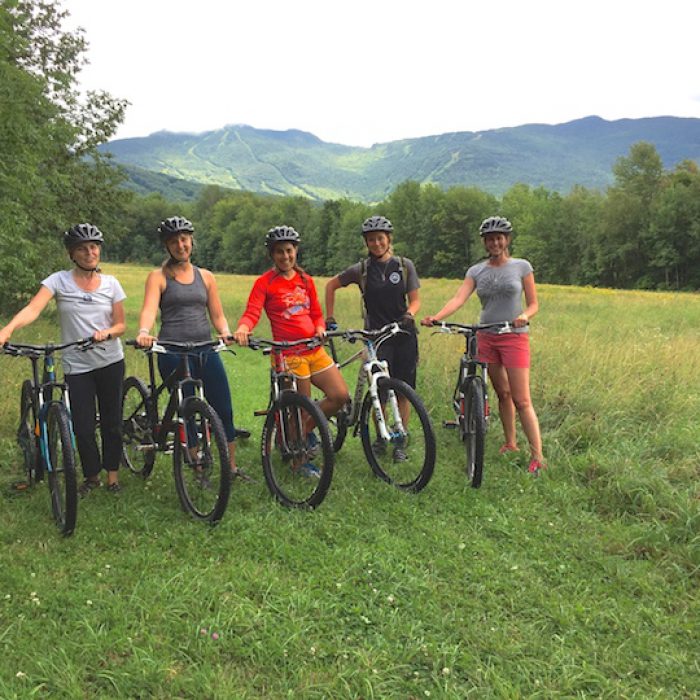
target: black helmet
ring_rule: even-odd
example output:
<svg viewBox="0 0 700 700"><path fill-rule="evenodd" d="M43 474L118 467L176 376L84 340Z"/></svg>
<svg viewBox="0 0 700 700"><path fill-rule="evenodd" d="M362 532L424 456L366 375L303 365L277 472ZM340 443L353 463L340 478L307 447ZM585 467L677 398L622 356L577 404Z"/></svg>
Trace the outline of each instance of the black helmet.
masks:
<svg viewBox="0 0 700 700"><path fill-rule="evenodd" d="M493 216L485 219L481 224L479 230L481 238L490 233L502 233L508 235L512 234L512 224L504 217Z"/></svg>
<svg viewBox="0 0 700 700"><path fill-rule="evenodd" d="M158 228L159 235L162 242L164 242L169 238L180 233L194 233L194 227L190 221L180 216L172 216L162 221Z"/></svg>
<svg viewBox="0 0 700 700"><path fill-rule="evenodd" d="M380 232L393 233L393 225L385 216L376 215L366 219L362 225L362 233L365 237L368 233L375 232Z"/></svg>
<svg viewBox="0 0 700 700"><path fill-rule="evenodd" d="M274 244L280 242L290 242L297 246L300 242L300 234L292 227L283 225L271 228L267 233L265 237L265 243L268 249L271 250Z"/></svg>
<svg viewBox="0 0 700 700"><path fill-rule="evenodd" d="M104 241L103 233L95 226L89 223L83 223L72 226L69 230L65 231L63 237L65 247L69 250L78 245L89 242L93 242L101 245Z"/></svg>

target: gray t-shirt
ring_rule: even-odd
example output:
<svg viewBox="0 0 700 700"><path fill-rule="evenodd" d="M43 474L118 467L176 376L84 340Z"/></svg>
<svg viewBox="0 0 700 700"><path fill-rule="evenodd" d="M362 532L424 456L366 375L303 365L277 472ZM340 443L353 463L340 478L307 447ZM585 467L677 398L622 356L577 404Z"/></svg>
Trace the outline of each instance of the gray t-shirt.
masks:
<svg viewBox="0 0 700 700"><path fill-rule="evenodd" d="M489 265L488 260L480 262L470 267L465 276L474 279L476 292L482 304L482 310L480 318L480 323L493 323L505 321L511 321L517 318L523 311L522 300L523 290L522 279L533 271L532 265L526 259L510 258L505 264L495 267ZM528 326L514 329L514 332L523 333L528 332ZM495 329L491 332L497 333Z"/></svg>
<svg viewBox="0 0 700 700"><path fill-rule="evenodd" d="M62 342L70 342L92 336L96 330L103 330L113 325L113 305L123 300L126 296L119 282L111 275L100 274L100 284L96 290L88 292L79 288L70 269L51 274L41 284L53 293L57 305ZM84 351L71 347L62 353L64 374L82 374L114 363L124 358L122 346L119 339L111 339L97 345L95 349Z"/></svg>

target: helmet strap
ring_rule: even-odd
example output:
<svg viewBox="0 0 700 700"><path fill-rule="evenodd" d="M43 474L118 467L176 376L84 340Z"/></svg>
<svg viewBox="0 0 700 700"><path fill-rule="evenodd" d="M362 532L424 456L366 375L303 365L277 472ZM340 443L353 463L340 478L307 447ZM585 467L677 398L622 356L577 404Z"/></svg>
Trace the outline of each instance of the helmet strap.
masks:
<svg viewBox="0 0 700 700"><path fill-rule="evenodd" d="M81 270L88 273L98 273L101 271L99 267L100 266L97 266L93 268L86 268L82 266L74 260L73 261L74 263L76 267L77 267Z"/></svg>

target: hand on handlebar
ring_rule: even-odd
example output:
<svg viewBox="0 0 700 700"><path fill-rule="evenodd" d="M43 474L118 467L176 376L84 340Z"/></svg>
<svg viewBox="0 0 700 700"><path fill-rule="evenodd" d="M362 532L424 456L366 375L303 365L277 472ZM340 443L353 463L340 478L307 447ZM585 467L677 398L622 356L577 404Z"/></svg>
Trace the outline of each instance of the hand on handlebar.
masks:
<svg viewBox="0 0 700 700"><path fill-rule="evenodd" d="M146 332L141 332L141 330L135 339L137 345L142 348L150 348L157 339L157 337L153 336Z"/></svg>
<svg viewBox="0 0 700 700"><path fill-rule="evenodd" d="M426 327L430 327L434 325L434 323L436 320L434 316L427 316L422 319L421 318L420 324Z"/></svg>
<svg viewBox="0 0 700 700"><path fill-rule="evenodd" d="M325 319L325 324L327 332L328 331L334 331L338 330L338 324L334 317L329 317Z"/></svg>
<svg viewBox="0 0 700 700"><path fill-rule="evenodd" d="M416 332L416 324L414 316L410 312L406 311L401 317L398 321L398 324L401 329L408 332Z"/></svg>
<svg viewBox="0 0 700 700"><path fill-rule="evenodd" d="M512 321L512 325L516 328L520 328L529 325L529 320L525 313L521 313L517 318Z"/></svg>
<svg viewBox="0 0 700 700"><path fill-rule="evenodd" d="M251 334L250 329L246 325L242 324L238 328L233 335L233 338L238 345L243 346L249 346L249 338Z"/></svg>

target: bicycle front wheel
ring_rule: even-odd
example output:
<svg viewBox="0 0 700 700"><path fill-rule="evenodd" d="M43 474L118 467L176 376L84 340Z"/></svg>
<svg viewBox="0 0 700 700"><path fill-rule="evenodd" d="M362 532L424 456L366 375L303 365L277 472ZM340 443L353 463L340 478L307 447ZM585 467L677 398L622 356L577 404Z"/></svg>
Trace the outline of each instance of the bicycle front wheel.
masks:
<svg viewBox="0 0 700 700"><path fill-rule="evenodd" d="M147 477L152 473L156 452L156 447L152 427L155 421L151 415L152 409L149 402L149 391L141 380L134 375L124 380L122 402L122 462L132 473Z"/></svg>
<svg viewBox="0 0 700 700"><path fill-rule="evenodd" d="M362 408L360 430L363 448L369 464L376 476L400 489L415 492L422 490L428 484L434 471L436 450L434 431L423 402L412 387L398 379L385 377L377 380L382 409L381 416L377 416L370 392L366 394ZM380 419L384 423L389 436L388 440L380 432Z"/></svg>
<svg viewBox="0 0 700 700"><path fill-rule="evenodd" d="M306 397L291 391L283 391L279 400L268 412L262 435L262 459L263 471L268 487L275 498L285 506L300 508L315 508L322 502L328 491L332 479L334 460L332 443L326 419L316 404ZM305 429L308 417L315 423L320 443L314 448L309 446Z"/></svg>
<svg viewBox="0 0 700 700"><path fill-rule="evenodd" d="M184 421L184 430L176 431L187 435L175 434L173 460L176 489L183 509L196 519L215 524L222 518L227 506L230 494L231 480L228 446L224 429L218 414L207 403L196 397L186 399L179 415Z"/></svg>
<svg viewBox="0 0 700 700"><path fill-rule="evenodd" d="M78 496L75 468L75 457L68 413L64 405L59 403L51 403L48 409L47 418L48 460L47 471L47 478L51 501L53 517L60 532L66 536L72 534L76 525Z"/></svg>
<svg viewBox="0 0 700 700"><path fill-rule="evenodd" d="M44 476L40 471L40 463L35 430L37 424L33 398L33 385L31 380L27 379L22 383L20 405L20 420L17 432L17 441L22 451L25 477L28 485L32 485Z"/></svg>
<svg viewBox="0 0 700 700"><path fill-rule="evenodd" d="M486 425L484 406L485 406L485 394L483 382L480 377L475 376L467 379L464 389L464 409L465 413L464 422L464 438L466 454L466 469L467 479L473 488L479 488L482 482L483 472Z"/></svg>

